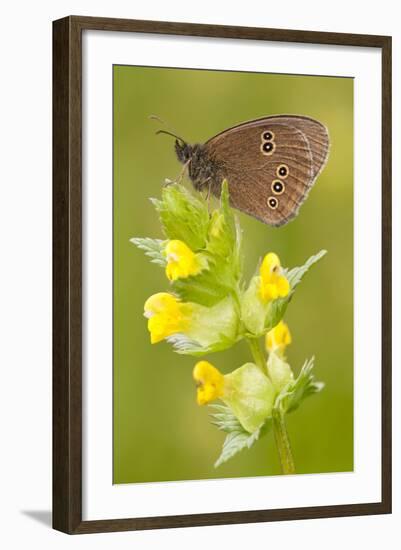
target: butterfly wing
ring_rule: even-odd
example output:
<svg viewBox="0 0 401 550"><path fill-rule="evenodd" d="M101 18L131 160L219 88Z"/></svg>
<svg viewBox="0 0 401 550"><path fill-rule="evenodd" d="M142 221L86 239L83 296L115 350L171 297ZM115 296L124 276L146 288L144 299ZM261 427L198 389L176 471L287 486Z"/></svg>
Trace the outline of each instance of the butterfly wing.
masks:
<svg viewBox="0 0 401 550"><path fill-rule="evenodd" d="M251 121L229 129L210 139L205 145L208 156L218 168L219 177L212 182L212 192L219 197L221 182L225 177L228 181L232 206L257 218L270 225L281 226L297 215L299 208L306 198L309 191L326 162L329 142L327 131L319 122L304 117L276 116Z"/></svg>
<svg viewBox="0 0 401 550"><path fill-rule="evenodd" d="M329 152L329 140L328 131L326 127L318 121L309 117L289 115L281 115L283 116L271 117L271 121L275 119L294 127L303 132L308 141L312 153L313 175L316 179L323 169L327 161Z"/></svg>

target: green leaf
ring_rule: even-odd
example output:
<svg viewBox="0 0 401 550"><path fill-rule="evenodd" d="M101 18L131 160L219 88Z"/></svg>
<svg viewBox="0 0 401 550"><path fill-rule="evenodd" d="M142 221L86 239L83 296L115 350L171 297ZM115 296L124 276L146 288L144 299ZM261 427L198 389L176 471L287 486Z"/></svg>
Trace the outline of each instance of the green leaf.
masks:
<svg viewBox="0 0 401 550"><path fill-rule="evenodd" d="M286 272L285 274L289 282L291 287L292 292L301 281L303 277L311 267L327 254L327 250L322 250L316 254L310 257L303 266L296 267Z"/></svg>
<svg viewBox="0 0 401 550"><path fill-rule="evenodd" d="M279 298L269 303L267 314L265 318L264 329L265 332L270 330L276 326L284 316L288 305L292 298L294 291L310 268L322 258L326 255L327 251L326 250L322 250L316 254L312 256L306 261L304 265L288 270L284 270L283 273L289 281L291 289L290 293L284 298Z"/></svg>
<svg viewBox="0 0 401 550"><path fill-rule="evenodd" d="M298 408L302 401L309 396L319 392L323 389L324 383L316 381L311 371L312 371L314 364L314 359L313 357L309 360L305 361L300 373L296 379L288 383L281 392L276 399L275 405L275 409L279 409L282 414L291 412Z"/></svg>
<svg viewBox="0 0 401 550"><path fill-rule="evenodd" d="M144 251L145 255L151 258L151 262L159 265L165 267L167 263L164 253L164 249L166 244L165 240L146 238L133 238L129 240L140 249Z"/></svg>
<svg viewBox="0 0 401 550"><path fill-rule="evenodd" d="M251 434L243 428L228 406L221 405L211 405L210 407L218 411L210 416L214 419L212 423L220 429L228 434L224 441L221 453L214 465L215 468L226 462L242 450L247 448L251 448L255 443L271 429L271 418L267 419L265 423L261 427Z"/></svg>
<svg viewBox="0 0 401 550"><path fill-rule="evenodd" d="M194 251L205 248L210 219L206 202L196 197L192 194L180 184L172 184L163 188L162 193L162 200L152 199L152 202L155 206L159 214L163 229L166 235L170 240L177 239L183 241Z"/></svg>
<svg viewBox="0 0 401 550"><path fill-rule="evenodd" d="M229 406L218 404L213 404L208 406L213 410L216 411L210 415L213 420L212 423L218 427L218 429L229 433L233 431L243 431L243 428L237 417L236 417L232 411Z"/></svg>

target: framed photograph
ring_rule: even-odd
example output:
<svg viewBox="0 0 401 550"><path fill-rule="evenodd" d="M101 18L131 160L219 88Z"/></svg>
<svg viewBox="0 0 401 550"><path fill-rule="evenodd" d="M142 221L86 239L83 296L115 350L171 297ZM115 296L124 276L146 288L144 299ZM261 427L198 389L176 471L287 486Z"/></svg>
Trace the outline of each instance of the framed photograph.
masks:
<svg viewBox="0 0 401 550"><path fill-rule="evenodd" d="M53 528L71 534L391 513L391 37L83 17L73 16L53 22L53 219L54 243Z"/></svg>

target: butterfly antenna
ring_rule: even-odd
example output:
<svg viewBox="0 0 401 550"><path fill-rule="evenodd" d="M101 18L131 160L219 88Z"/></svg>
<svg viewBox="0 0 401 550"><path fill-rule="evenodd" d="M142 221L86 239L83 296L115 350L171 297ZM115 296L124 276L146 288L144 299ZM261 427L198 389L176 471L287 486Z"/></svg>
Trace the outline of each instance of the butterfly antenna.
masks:
<svg viewBox="0 0 401 550"><path fill-rule="evenodd" d="M183 143L185 143L186 142L182 138L175 134L171 132L164 130L158 130L157 132L156 130L156 135L163 134L169 135L175 138Z"/></svg>
<svg viewBox="0 0 401 550"><path fill-rule="evenodd" d="M163 133L171 136L174 137L183 143L185 143L185 140L177 135L175 132L175 130L170 127L165 121L158 116L156 115L150 115L148 118L152 120L155 120L166 126L169 130L160 130L156 131L156 135Z"/></svg>
<svg viewBox="0 0 401 550"><path fill-rule="evenodd" d="M151 120L155 120L166 126L168 126L166 122L158 116L153 114L148 116L148 118Z"/></svg>

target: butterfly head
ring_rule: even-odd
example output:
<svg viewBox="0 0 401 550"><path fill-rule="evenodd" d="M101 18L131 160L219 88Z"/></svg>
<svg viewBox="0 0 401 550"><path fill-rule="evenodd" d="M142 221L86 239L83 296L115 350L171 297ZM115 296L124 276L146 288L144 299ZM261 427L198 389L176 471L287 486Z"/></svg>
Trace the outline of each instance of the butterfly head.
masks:
<svg viewBox="0 0 401 550"><path fill-rule="evenodd" d="M183 164L185 164L192 158L193 154L193 147L184 141L182 138L171 132L166 130L158 130L155 134L165 134L171 136L175 138L175 149L178 160Z"/></svg>
<svg viewBox="0 0 401 550"><path fill-rule="evenodd" d="M182 140L176 139L175 144L175 149L178 160L183 164L185 164L192 158L193 154L193 147L187 143Z"/></svg>

